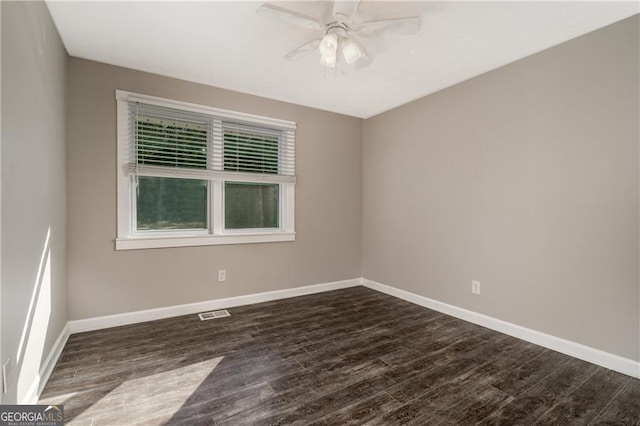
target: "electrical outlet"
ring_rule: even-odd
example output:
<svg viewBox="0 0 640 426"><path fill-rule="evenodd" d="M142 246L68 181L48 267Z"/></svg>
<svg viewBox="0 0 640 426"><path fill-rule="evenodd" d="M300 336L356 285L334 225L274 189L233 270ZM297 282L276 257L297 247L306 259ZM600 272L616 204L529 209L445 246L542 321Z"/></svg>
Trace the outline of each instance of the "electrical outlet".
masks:
<svg viewBox="0 0 640 426"><path fill-rule="evenodd" d="M481 292L481 283L480 281L472 280L471 291L475 294L480 294Z"/></svg>
<svg viewBox="0 0 640 426"><path fill-rule="evenodd" d="M11 366L10 362L12 360L8 359L3 363L2 368L2 392L7 394L12 377L11 376Z"/></svg>
<svg viewBox="0 0 640 426"><path fill-rule="evenodd" d="M219 270L218 271L218 282L222 282L226 281L226 271L225 269L221 269Z"/></svg>

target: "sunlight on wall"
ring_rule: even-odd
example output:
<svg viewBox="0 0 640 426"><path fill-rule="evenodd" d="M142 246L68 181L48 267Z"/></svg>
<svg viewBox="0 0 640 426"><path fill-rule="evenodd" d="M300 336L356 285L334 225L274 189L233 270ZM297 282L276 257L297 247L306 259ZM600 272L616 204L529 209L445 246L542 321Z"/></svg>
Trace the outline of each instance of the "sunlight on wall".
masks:
<svg viewBox="0 0 640 426"><path fill-rule="evenodd" d="M28 312L25 320L16 358L16 364L19 372L17 376L17 393L18 401L22 401L26 396L35 392L39 383L40 366L43 356L44 348L51 312L51 261L50 240L51 228L47 232L36 279L33 286L33 290Z"/></svg>

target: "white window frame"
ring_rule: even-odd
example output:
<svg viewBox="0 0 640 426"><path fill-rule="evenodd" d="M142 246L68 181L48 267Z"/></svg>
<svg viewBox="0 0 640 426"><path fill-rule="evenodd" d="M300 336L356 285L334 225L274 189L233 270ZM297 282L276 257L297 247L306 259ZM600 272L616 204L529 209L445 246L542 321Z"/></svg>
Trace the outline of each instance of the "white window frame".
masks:
<svg viewBox="0 0 640 426"><path fill-rule="evenodd" d="M117 116L117 236L115 240L115 250L124 250L175 247L295 241L295 188L296 178L270 174L234 172L209 172L209 178L194 176L194 178L208 180L208 230L166 230L135 232L136 219L135 174L131 169L130 162L131 133L129 128L130 112L130 105L136 102L209 115L218 119L241 121L258 127L262 126L295 132L296 122L220 109L120 90L116 90ZM231 181L249 183L278 183L280 188L279 197L279 228L253 229L224 229L224 182ZM153 167L147 167L144 175L153 176ZM167 177L165 171L162 176Z"/></svg>

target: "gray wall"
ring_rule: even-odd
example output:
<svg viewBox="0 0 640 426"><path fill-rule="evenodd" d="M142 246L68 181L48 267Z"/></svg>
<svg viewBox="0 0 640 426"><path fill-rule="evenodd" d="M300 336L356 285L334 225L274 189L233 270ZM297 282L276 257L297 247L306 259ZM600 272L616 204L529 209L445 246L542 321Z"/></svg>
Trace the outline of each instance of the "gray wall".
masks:
<svg viewBox="0 0 640 426"><path fill-rule="evenodd" d="M360 277L361 241L361 120L340 115L80 59L69 58L68 114L68 240L69 302L70 319L78 319L255 293ZM296 121L298 126L296 144L298 183L296 187L296 242L120 251L113 251L116 226L116 89L124 90L221 108ZM227 269L227 282L216 283L216 270Z"/></svg>
<svg viewBox="0 0 640 426"><path fill-rule="evenodd" d="M639 179L639 66L639 20L636 16L522 60L365 121L363 131L363 274L366 278L639 361ZM482 295L471 294L471 279L482 281Z"/></svg>
<svg viewBox="0 0 640 426"><path fill-rule="evenodd" d="M11 359L13 378L8 394L4 395L3 403L12 403L22 400L29 387L36 378L42 363L67 321L67 296L65 243L66 235L65 162L65 81L67 56L44 2L2 2L2 151L1 274L2 360Z"/></svg>

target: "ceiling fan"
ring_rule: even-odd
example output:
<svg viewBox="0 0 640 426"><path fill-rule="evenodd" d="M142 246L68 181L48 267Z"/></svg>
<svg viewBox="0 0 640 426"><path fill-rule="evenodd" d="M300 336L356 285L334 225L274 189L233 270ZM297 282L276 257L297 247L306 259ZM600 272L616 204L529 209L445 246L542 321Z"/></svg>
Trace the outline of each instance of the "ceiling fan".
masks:
<svg viewBox="0 0 640 426"><path fill-rule="evenodd" d="M360 21L357 16L359 1L334 1L331 15L325 19L312 17L271 3L265 3L258 7L257 11L259 15L271 16L284 22L311 30L322 31L324 35L309 41L285 55L286 60L297 60L314 51L319 51L321 64L329 68L335 68L341 54L347 64L360 68L368 65L373 61L356 37L376 37L388 35L415 35L421 27L421 16L412 16L366 21Z"/></svg>

